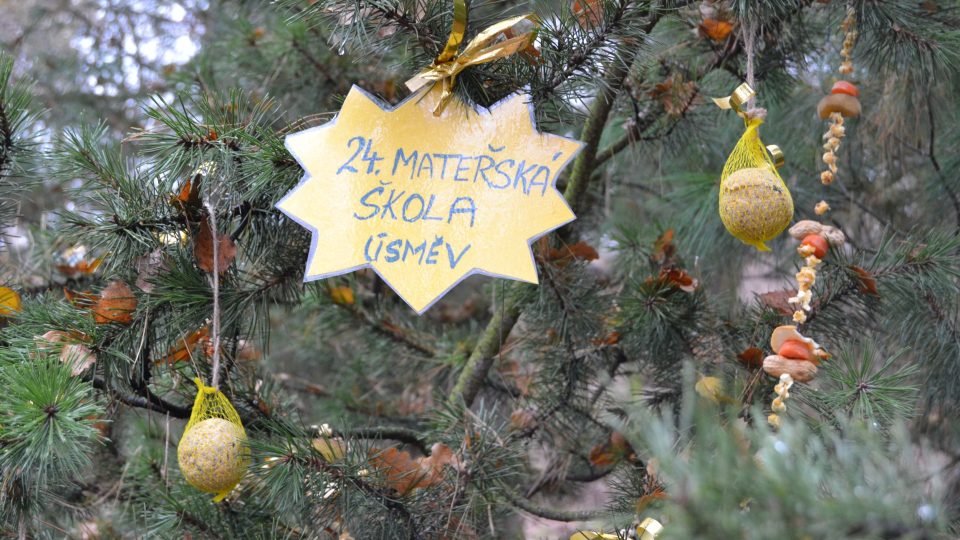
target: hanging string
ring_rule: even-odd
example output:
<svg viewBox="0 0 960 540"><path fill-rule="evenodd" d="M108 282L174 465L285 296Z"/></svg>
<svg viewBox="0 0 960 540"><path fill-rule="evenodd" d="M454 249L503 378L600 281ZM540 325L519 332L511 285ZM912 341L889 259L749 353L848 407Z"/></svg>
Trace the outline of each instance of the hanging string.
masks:
<svg viewBox="0 0 960 540"><path fill-rule="evenodd" d="M742 36L746 57L746 83L752 88L756 88L755 79L755 70L754 65L756 38L758 27L757 22L751 18L743 22L742 27ZM752 118L764 118L766 115L766 109L755 107L756 103L756 97L751 97L747 104L747 115Z"/></svg>
<svg viewBox="0 0 960 540"><path fill-rule="evenodd" d="M744 33L743 38L746 55L746 81L750 86L755 88L754 59L754 53L756 23L752 20L747 20L744 25Z"/></svg>
<svg viewBox="0 0 960 540"><path fill-rule="evenodd" d="M212 238L213 252L213 268L212 283L213 303L212 326L212 333L211 337L213 346L212 359L212 370L211 387L218 388L220 375L220 317L219 294L219 248L220 238L217 231L216 212L214 205L208 200L204 202L209 214L209 219L208 224Z"/></svg>

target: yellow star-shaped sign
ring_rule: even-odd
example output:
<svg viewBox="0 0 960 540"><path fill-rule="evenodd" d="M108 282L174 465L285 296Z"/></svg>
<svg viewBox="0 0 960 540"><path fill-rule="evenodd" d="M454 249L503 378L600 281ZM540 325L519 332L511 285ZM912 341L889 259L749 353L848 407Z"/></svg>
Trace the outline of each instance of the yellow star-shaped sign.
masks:
<svg viewBox="0 0 960 540"><path fill-rule="evenodd" d="M330 277L366 267L372 268L419 314L468 275L475 273L538 283L530 242L576 217L554 185L561 170L579 152L581 142L536 131L528 95L516 93L486 110L454 99L438 117L432 113L440 93L438 88L415 94L393 109L356 87L351 88L337 117L327 124L286 136L286 146L306 172L301 182L276 205L280 210L313 233L304 281Z"/></svg>

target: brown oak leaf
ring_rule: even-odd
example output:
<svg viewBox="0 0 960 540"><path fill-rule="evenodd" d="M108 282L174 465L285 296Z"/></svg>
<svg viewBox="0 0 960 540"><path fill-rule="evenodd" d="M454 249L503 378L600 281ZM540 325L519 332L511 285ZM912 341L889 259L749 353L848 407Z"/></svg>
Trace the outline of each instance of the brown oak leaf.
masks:
<svg viewBox="0 0 960 540"><path fill-rule="evenodd" d="M657 239L654 244L654 250L651 256L654 262L663 263L672 259L676 250L673 243L674 231L672 228L663 232Z"/></svg>
<svg viewBox="0 0 960 540"><path fill-rule="evenodd" d="M636 456L630 444L622 434L616 431L613 431L606 442L597 445L592 448L589 457L591 464L600 467L613 465L624 459L631 461L635 460Z"/></svg>
<svg viewBox="0 0 960 540"><path fill-rule="evenodd" d="M35 338L37 349L45 352L52 351L56 346L60 345L59 361L71 367L71 375L76 376L81 375L91 367L96 361L96 356L88 347L81 343L82 338L72 333L52 329L41 336Z"/></svg>
<svg viewBox="0 0 960 540"><path fill-rule="evenodd" d="M176 195L171 195L169 203L176 208L195 210L199 208L201 204L200 192L201 182L203 175L198 173L191 178L187 178Z"/></svg>
<svg viewBox="0 0 960 540"><path fill-rule="evenodd" d="M604 336L600 338L593 339L592 343L597 346L610 345L614 345L620 342L621 334L617 331L612 331Z"/></svg>
<svg viewBox="0 0 960 540"><path fill-rule="evenodd" d="M166 355L156 361L157 364L163 363L172 364L190 359L193 352L197 345L209 339L209 328L205 325L197 330L179 339Z"/></svg>
<svg viewBox="0 0 960 540"><path fill-rule="evenodd" d="M530 409L522 408L512 411L510 418L510 429L520 431L527 430L536 424L537 420L535 414Z"/></svg>
<svg viewBox="0 0 960 540"><path fill-rule="evenodd" d="M693 105L693 101L697 91L697 84L693 81L684 81L682 75L678 73L674 73L662 82L656 84L648 94L654 99L659 101L668 115L676 117L682 116Z"/></svg>
<svg viewBox="0 0 960 540"><path fill-rule="evenodd" d="M603 4L601 0L574 0L571 7L573 13L579 24L582 28L589 29L597 27L603 21Z"/></svg>

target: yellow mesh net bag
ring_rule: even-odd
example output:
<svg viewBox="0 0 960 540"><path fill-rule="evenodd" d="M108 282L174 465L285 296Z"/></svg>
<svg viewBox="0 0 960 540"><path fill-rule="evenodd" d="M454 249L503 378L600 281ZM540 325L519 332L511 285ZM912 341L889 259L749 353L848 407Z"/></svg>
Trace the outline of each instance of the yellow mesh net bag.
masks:
<svg viewBox="0 0 960 540"><path fill-rule="evenodd" d="M245 445L246 435L240 417L226 396L214 387L206 386L200 378L195 378L198 390L190 418L178 445L178 461L181 471L188 483L202 491L215 494L214 502L220 502L240 481L246 469L249 452Z"/></svg>
<svg viewBox="0 0 960 540"><path fill-rule="evenodd" d="M753 90L746 85L741 85L730 98L714 100L721 108L734 108L745 120L746 129L725 163L721 178L719 198L719 211L722 222L728 231L741 241L762 251L770 250L764 243L779 235L789 224L793 216L794 208L791 194L777 171L777 165L760 139L758 129L764 120L759 117L751 117L741 111L741 107L753 96ZM769 147L773 151L780 153L777 147ZM783 158L779 154L778 161Z"/></svg>
<svg viewBox="0 0 960 540"><path fill-rule="evenodd" d="M758 128L763 119L753 118L746 121L746 130L726 161L721 178L719 201L719 211L722 222L728 231L741 241L762 251L770 250L764 243L779 235L789 224L793 217L794 209L791 194L780 176L772 159L759 137Z"/></svg>

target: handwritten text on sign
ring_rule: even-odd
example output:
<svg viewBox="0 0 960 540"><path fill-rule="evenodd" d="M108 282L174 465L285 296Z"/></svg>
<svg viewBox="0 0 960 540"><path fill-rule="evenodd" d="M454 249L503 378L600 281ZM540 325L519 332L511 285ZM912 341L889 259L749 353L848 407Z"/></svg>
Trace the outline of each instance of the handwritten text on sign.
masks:
<svg viewBox="0 0 960 540"><path fill-rule="evenodd" d="M515 95L487 111L458 102L450 104L439 119L431 114L438 92L415 95L391 111L355 87L348 95L338 117L328 124L289 135L285 144L307 173L301 183L276 204L283 212L314 233L305 280L332 276L370 266L409 304L421 313L460 280L474 272L536 282L536 269L528 243L575 217L555 187L556 177L581 146L575 141L536 132L525 96Z"/></svg>

